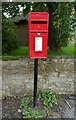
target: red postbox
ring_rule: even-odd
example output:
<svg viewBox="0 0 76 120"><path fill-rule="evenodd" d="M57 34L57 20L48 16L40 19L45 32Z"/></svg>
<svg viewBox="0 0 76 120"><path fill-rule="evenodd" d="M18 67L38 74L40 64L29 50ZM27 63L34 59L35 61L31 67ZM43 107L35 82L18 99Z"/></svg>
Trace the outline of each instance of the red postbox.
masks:
<svg viewBox="0 0 76 120"><path fill-rule="evenodd" d="M48 13L46 12L30 12L29 15L28 19L29 29L29 57L32 58L47 58L47 52L48 38Z"/></svg>

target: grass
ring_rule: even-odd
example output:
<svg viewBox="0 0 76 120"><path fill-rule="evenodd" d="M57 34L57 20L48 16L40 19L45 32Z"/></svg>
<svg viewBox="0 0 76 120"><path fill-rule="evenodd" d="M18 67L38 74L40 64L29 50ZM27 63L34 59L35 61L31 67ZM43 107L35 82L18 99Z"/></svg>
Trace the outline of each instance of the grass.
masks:
<svg viewBox="0 0 76 120"><path fill-rule="evenodd" d="M17 49L13 50L8 53L8 57L6 54L6 56L2 56L2 60L16 60L20 58L21 57L27 57L28 55L28 47L24 46L19 46ZM55 52L52 52L49 48L48 53L48 57L53 56L76 56L76 46L68 46L63 48L58 52L53 53ZM1 58L0 57L0 59L1 59Z"/></svg>
<svg viewBox="0 0 76 120"><path fill-rule="evenodd" d="M13 60L17 60L21 57L19 56L3 56L1 57L0 58L1 59L4 61Z"/></svg>
<svg viewBox="0 0 76 120"><path fill-rule="evenodd" d="M49 48L48 52L48 56L59 56L63 55L64 56L69 55L74 56L74 52L75 54L74 49L76 52L76 46L70 46L62 48L59 52L54 52L56 53L52 52ZM18 48L10 52L9 51L9 55L14 56L28 56L28 47L23 46L19 46Z"/></svg>
<svg viewBox="0 0 76 120"><path fill-rule="evenodd" d="M15 56L27 56L28 54L28 47L23 46L19 46L18 48L9 52L8 55Z"/></svg>
<svg viewBox="0 0 76 120"><path fill-rule="evenodd" d="M76 46L69 46L62 48L59 52L55 52L55 53L49 50L48 51L48 56L75 56L76 54Z"/></svg>

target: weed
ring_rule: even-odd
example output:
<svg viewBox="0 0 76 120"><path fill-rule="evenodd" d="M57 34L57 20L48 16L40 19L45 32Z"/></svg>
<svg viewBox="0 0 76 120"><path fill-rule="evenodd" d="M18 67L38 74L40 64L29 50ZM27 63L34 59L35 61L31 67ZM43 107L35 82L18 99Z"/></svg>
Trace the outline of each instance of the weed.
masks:
<svg viewBox="0 0 76 120"><path fill-rule="evenodd" d="M51 108L56 104L57 104L57 98L55 94L56 93L53 93L49 91L39 91L38 96L38 100L40 100L44 103L42 104L48 108L48 109Z"/></svg>
<svg viewBox="0 0 76 120"><path fill-rule="evenodd" d="M30 108L29 105L29 101L28 103L29 100L25 98L23 98L20 103L20 107L22 111L23 117L23 119L28 118L32 118L30 119L37 118L42 118L42 114L37 110L33 108Z"/></svg>
<svg viewBox="0 0 76 120"><path fill-rule="evenodd" d="M43 116L42 110L41 112L39 109L32 108L34 107L29 107L30 102L29 98L25 97L27 98L23 98L20 103L20 108L22 112L24 120L26 118L31 118L31 120L35 118L43 118L44 114ZM55 104L57 104L57 98L55 94L49 91L39 91L38 94L38 100L42 102L45 107L49 109L47 109L47 114L49 112L50 108L54 107Z"/></svg>

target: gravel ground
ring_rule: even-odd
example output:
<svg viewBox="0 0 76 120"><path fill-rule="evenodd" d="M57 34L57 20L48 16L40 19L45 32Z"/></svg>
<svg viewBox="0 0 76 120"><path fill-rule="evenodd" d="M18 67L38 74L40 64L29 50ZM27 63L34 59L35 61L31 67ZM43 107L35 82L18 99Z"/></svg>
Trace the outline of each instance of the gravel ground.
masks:
<svg viewBox="0 0 76 120"><path fill-rule="evenodd" d="M53 109L49 112L48 113L46 116L46 118L74 118L74 112L76 112L76 108L75 110L76 104L76 98L74 96L68 97L70 96L62 95L64 96L59 96L58 104L57 105L53 107ZM7 120L7 117L9 119L14 118L18 118L22 119L22 115L19 111L20 101L21 98L17 97L6 97L8 98L4 98L2 101L2 118L6 118L4 119ZM43 112L47 110L45 109L43 109L42 103L41 105L38 101L38 107L37 108L42 111L43 111Z"/></svg>

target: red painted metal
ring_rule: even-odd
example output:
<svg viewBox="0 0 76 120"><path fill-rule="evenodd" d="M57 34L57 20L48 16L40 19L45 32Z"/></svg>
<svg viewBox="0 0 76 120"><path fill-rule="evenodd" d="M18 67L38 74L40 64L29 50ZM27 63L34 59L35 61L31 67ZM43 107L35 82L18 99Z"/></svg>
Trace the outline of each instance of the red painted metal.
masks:
<svg viewBox="0 0 76 120"><path fill-rule="evenodd" d="M28 19L29 31L29 57L32 58L47 58L47 53L48 39L48 13L46 12L30 12L29 15Z"/></svg>

